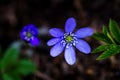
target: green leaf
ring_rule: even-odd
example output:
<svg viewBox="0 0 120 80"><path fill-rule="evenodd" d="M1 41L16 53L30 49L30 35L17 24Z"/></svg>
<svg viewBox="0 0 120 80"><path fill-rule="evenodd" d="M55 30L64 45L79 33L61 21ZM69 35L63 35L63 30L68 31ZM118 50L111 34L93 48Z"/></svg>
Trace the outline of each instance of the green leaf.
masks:
<svg viewBox="0 0 120 80"><path fill-rule="evenodd" d="M36 71L36 67L34 63L28 60L22 60L18 63L17 68L15 71L16 74L27 75L32 73Z"/></svg>
<svg viewBox="0 0 120 80"><path fill-rule="evenodd" d="M110 31L112 35L115 39L116 41L120 43L120 29L116 21L110 19L109 26Z"/></svg>
<svg viewBox="0 0 120 80"><path fill-rule="evenodd" d="M118 45L112 44L108 47L110 48L108 49L100 55L97 59L98 60L102 60L114 55L120 52L120 46Z"/></svg>
<svg viewBox="0 0 120 80"><path fill-rule="evenodd" d="M3 79L4 80L21 80L20 77L6 73L5 73L2 75Z"/></svg>
<svg viewBox="0 0 120 80"><path fill-rule="evenodd" d="M14 76L14 80L21 80L21 78L17 76Z"/></svg>
<svg viewBox="0 0 120 80"><path fill-rule="evenodd" d="M2 75L3 79L4 80L14 80L13 77L5 73Z"/></svg>
<svg viewBox="0 0 120 80"><path fill-rule="evenodd" d="M107 36L102 33L95 33L91 36L94 38L98 40L100 40L109 44L112 44L113 43Z"/></svg>
<svg viewBox="0 0 120 80"><path fill-rule="evenodd" d="M115 42L108 31L105 25L103 26L103 30L104 36L105 34L107 38L108 37L111 41L112 43L117 44Z"/></svg>
<svg viewBox="0 0 120 80"><path fill-rule="evenodd" d="M103 25L103 29L102 31L106 36L108 32L107 27L108 26Z"/></svg>
<svg viewBox="0 0 120 80"><path fill-rule="evenodd" d="M95 53L107 50L110 46L111 45L102 45L98 47L91 52L94 53Z"/></svg>
<svg viewBox="0 0 120 80"><path fill-rule="evenodd" d="M16 64L16 62L18 58L19 54L17 50L13 48L8 48L5 53L1 61L1 65L2 71L8 70L6 69L8 68L12 65Z"/></svg>

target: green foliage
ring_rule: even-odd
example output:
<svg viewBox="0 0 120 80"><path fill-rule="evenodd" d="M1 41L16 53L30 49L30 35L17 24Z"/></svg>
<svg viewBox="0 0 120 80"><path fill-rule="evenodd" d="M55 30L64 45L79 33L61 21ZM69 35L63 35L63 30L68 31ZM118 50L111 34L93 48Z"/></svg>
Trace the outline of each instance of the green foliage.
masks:
<svg viewBox="0 0 120 80"><path fill-rule="evenodd" d="M107 37L109 36L107 36L102 33L94 33L92 37L98 40L102 41L106 43L110 44L114 43Z"/></svg>
<svg viewBox="0 0 120 80"><path fill-rule="evenodd" d="M10 74L4 73L2 77L3 79L4 80L21 80L20 77L14 76L13 76Z"/></svg>
<svg viewBox="0 0 120 80"><path fill-rule="evenodd" d="M103 31L102 29L104 35L108 38L110 39L108 40L112 41L110 42L116 44L112 37L111 36L107 29L107 26L104 25L103 27Z"/></svg>
<svg viewBox="0 0 120 80"><path fill-rule="evenodd" d="M108 33L107 26L103 25L103 30L102 30L104 35L107 35Z"/></svg>
<svg viewBox="0 0 120 80"><path fill-rule="evenodd" d="M15 64L18 58L19 54L17 50L13 48L8 48L5 53L5 54L2 59L1 62L1 67L2 71L4 71L8 69L10 67Z"/></svg>
<svg viewBox="0 0 120 80"><path fill-rule="evenodd" d="M116 21L110 19L109 26L110 31L115 40L120 43L120 29L117 23L118 22L114 22Z"/></svg>
<svg viewBox="0 0 120 80"><path fill-rule="evenodd" d="M109 32L106 25L105 27L105 25L104 24L103 29L101 33L94 33L93 38L98 39L96 40L102 41L106 44L102 45L101 45L92 51L92 53L103 52L97 59L98 60L102 60L110 57L111 56L112 56L120 52L120 45L119 47L120 43L119 45L120 41L120 30L118 25L116 21L115 23L115 21L110 19L109 24Z"/></svg>
<svg viewBox="0 0 120 80"><path fill-rule="evenodd" d="M4 54L0 61L0 69L2 76L1 76L3 80L21 80L20 77L22 76L26 76L30 74L31 74L36 71L36 67L34 63L28 59L19 59L19 51L15 48L10 47L10 48L7 49Z"/></svg>
<svg viewBox="0 0 120 80"><path fill-rule="evenodd" d="M4 73L2 77L3 77L3 80L13 80L12 76L11 76L8 74Z"/></svg>
<svg viewBox="0 0 120 80"><path fill-rule="evenodd" d="M15 73L19 73L21 75L25 75L25 76L29 74L34 72L36 69L36 68L32 62L28 60L22 60L18 62L17 66L18 66L15 72Z"/></svg>
<svg viewBox="0 0 120 80"><path fill-rule="evenodd" d="M97 59L98 60L102 60L114 55L120 52L120 46L112 44L110 45L109 46Z"/></svg>
<svg viewBox="0 0 120 80"><path fill-rule="evenodd" d="M110 45L102 45L98 47L91 52L94 53L95 53L107 50L108 49Z"/></svg>

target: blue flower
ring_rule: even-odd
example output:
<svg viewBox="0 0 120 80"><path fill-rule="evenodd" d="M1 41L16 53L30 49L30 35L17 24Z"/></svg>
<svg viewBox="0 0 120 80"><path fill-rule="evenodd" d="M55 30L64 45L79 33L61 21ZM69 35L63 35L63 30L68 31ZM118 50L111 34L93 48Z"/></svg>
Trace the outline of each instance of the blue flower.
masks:
<svg viewBox="0 0 120 80"><path fill-rule="evenodd" d="M34 26L36 25L30 24L28 25L26 25L22 30L20 33L20 37L24 40L28 42L33 46L38 46L40 42L38 38L38 31L36 27Z"/></svg>
<svg viewBox="0 0 120 80"><path fill-rule="evenodd" d="M93 33L93 29L92 29L88 27L82 28L78 30L74 33L73 34L73 30L74 30L76 26L76 22L74 18L68 18L68 19L65 24L65 34L61 29L57 28L53 28L49 30L49 33L55 38L53 38L47 42L47 45L50 46L55 45L51 48L50 53L50 55L53 57L55 57L59 55L64 49L65 47L65 52L64 56L66 61L69 65L73 65L74 64L76 60L76 56L75 51L73 46L75 46L77 49L85 54L89 54L91 51L91 49L89 45L86 41L85 41L80 38L84 38L92 35Z"/></svg>

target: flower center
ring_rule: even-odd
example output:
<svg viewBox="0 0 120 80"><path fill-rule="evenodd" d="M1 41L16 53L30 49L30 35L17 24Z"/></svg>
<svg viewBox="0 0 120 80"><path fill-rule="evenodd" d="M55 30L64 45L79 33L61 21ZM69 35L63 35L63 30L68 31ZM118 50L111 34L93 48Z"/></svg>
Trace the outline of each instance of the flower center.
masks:
<svg viewBox="0 0 120 80"><path fill-rule="evenodd" d="M28 38L32 37L32 34L29 32L27 32L26 35Z"/></svg>
<svg viewBox="0 0 120 80"><path fill-rule="evenodd" d="M71 46L74 45L74 47L77 42L77 39L73 33L65 33L62 41L60 42L64 45L63 46L67 45L66 46L67 49L70 44Z"/></svg>
<svg viewBox="0 0 120 80"><path fill-rule="evenodd" d="M67 35L65 39L66 41L67 42L72 42L73 38L73 37L69 35L68 36Z"/></svg>

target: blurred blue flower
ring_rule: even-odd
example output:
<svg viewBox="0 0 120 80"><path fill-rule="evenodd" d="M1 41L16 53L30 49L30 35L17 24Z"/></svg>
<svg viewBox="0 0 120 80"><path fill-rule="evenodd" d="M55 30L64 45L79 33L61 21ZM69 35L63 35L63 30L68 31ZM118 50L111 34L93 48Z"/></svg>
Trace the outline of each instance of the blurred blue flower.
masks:
<svg viewBox="0 0 120 80"><path fill-rule="evenodd" d="M64 56L66 61L69 65L73 65L74 64L76 60L76 56L75 51L73 46L75 46L77 49L85 54L89 54L91 51L91 49L89 45L86 41L85 41L80 38L84 38L92 35L93 33L93 29L88 27L82 28L78 30L74 33L73 34L73 30L74 30L76 26L76 22L74 18L68 18L68 19L65 24L65 34L61 29L57 28L53 28L49 30L49 33L55 38L53 38L47 42L47 45L50 46L55 45L51 48L50 53L50 55L53 57L55 57L59 55L64 49L65 47L65 52Z"/></svg>
<svg viewBox="0 0 120 80"><path fill-rule="evenodd" d="M36 25L30 24L28 25L26 25L22 30L20 33L21 38L26 41L28 42L33 46L38 46L40 42L38 38L38 31L36 27L34 26Z"/></svg>

